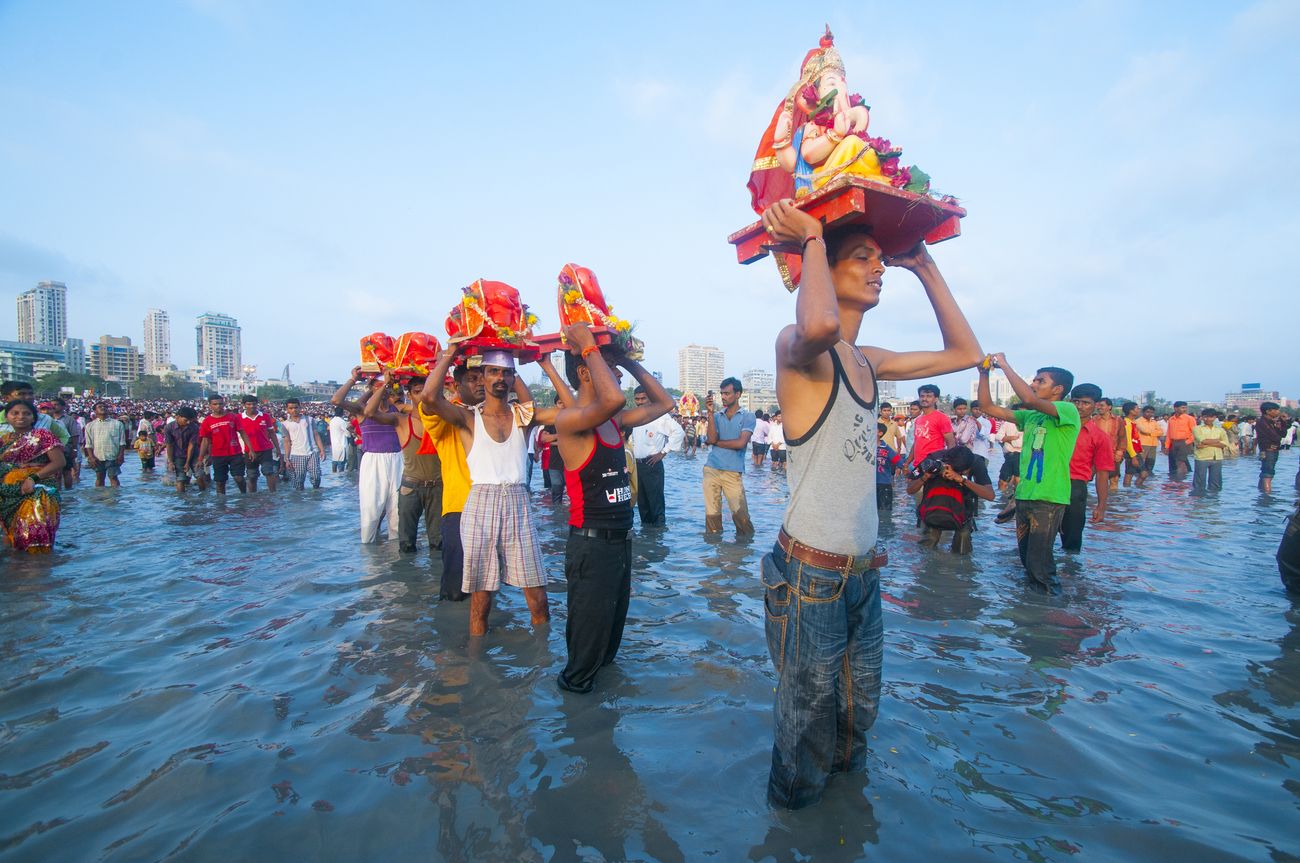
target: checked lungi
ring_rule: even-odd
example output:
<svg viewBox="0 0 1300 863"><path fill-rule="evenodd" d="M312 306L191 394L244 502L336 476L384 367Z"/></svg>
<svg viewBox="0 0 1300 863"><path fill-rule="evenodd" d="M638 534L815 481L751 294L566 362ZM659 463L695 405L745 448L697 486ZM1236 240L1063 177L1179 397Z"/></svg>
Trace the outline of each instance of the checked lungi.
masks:
<svg viewBox="0 0 1300 863"><path fill-rule="evenodd" d="M288 459L287 469L289 476L289 481L296 489L304 489L306 478L310 477L313 489L321 486L320 456L314 451L306 455L291 454Z"/></svg>
<svg viewBox="0 0 1300 863"><path fill-rule="evenodd" d="M545 586L547 580L537 535L532 519L526 485L474 484L471 488L460 521L460 532L464 558L462 588L466 592L497 591L503 583L522 588Z"/></svg>

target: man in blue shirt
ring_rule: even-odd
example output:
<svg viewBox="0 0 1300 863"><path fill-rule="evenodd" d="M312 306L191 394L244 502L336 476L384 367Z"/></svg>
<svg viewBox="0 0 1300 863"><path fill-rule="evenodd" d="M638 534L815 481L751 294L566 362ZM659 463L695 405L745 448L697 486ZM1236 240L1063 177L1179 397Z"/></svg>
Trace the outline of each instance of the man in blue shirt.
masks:
<svg viewBox="0 0 1300 863"><path fill-rule="evenodd" d="M722 381L719 387L723 410L716 412L712 393L706 399L705 408L707 417L706 442L711 448L703 473L703 488L705 503L706 533L720 533L722 529L721 498L725 495L738 536L754 534L754 528L749 516L742 478L745 468L745 456L756 422L754 414L739 407L738 401L743 389L739 380L729 377Z"/></svg>

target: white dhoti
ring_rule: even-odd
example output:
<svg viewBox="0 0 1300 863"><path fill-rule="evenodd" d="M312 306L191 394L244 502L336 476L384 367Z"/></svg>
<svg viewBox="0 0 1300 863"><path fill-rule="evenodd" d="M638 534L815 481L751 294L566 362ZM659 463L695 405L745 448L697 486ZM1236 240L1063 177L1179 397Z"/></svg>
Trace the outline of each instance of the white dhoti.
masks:
<svg viewBox="0 0 1300 863"><path fill-rule="evenodd" d="M380 453L364 452L360 463L359 480L360 523L362 543L373 543L379 541L379 530L381 522L387 522L388 539L395 539L398 535L398 502L403 466L402 453Z"/></svg>

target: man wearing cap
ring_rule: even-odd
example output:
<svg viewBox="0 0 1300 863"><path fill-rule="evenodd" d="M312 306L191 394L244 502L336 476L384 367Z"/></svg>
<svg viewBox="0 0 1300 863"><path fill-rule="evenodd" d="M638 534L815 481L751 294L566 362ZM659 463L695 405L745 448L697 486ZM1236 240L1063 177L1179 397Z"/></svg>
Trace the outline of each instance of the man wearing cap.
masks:
<svg viewBox="0 0 1300 863"><path fill-rule="evenodd" d="M434 390L443 391L447 370L435 367L424 387L414 397L417 414L425 430L425 436L438 452L442 483L441 510L442 569L439 596L441 600L462 601L467 597L462 588L464 556L461 541L461 518L471 485L465 447L457 428L432 411L435 398ZM457 404L472 409L485 400L482 366L460 363L452 373Z"/></svg>
<svg viewBox="0 0 1300 863"><path fill-rule="evenodd" d="M523 589L534 627L550 621L545 585L547 581L536 530L532 521L526 482L526 433L535 420L531 393L516 375L514 354L499 350L485 352L481 358L486 400L473 408L449 402L440 386L429 387L434 413L456 429L465 450L471 485L459 527L464 558L463 590L471 595L470 636L485 636L494 596L503 583ZM460 347L453 343L444 350L430 376L435 381L443 380ZM514 405L508 400L512 389L519 398Z"/></svg>

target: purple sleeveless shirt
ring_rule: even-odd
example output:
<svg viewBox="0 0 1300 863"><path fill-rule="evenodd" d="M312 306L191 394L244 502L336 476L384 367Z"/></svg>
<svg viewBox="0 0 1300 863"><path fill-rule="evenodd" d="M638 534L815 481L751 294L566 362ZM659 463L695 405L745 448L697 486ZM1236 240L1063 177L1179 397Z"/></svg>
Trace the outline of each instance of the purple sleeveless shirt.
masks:
<svg viewBox="0 0 1300 863"><path fill-rule="evenodd" d="M370 419L364 419L360 422L363 450L368 453L397 453L402 452L396 427L386 425Z"/></svg>

